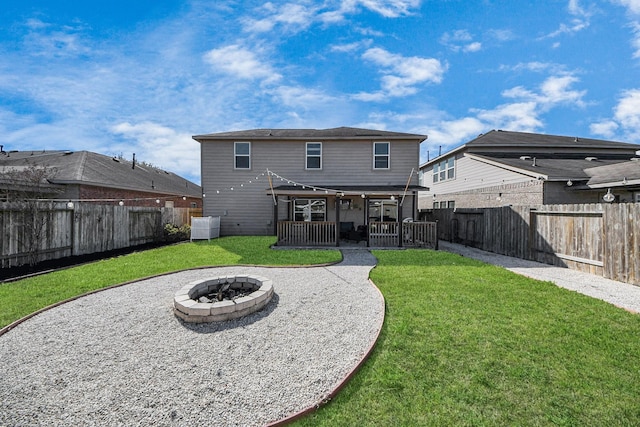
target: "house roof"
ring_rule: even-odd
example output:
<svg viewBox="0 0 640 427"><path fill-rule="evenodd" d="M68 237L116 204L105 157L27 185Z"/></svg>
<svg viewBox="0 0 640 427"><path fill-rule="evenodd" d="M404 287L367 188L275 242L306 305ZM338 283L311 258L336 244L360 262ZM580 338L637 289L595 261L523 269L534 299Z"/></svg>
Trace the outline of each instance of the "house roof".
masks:
<svg viewBox="0 0 640 427"><path fill-rule="evenodd" d="M587 157L596 157L600 160L608 159L622 161L627 160L640 150L640 145L621 142L601 140L578 137L561 136L497 130L492 130L442 155L425 162L420 168L440 161L444 157L462 152L480 154L497 158L518 158L522 155L539 158L583 159Z"/></svg>
<svg viewBox="0 0 640 427"><path fill-rule="evenodd" d="M201 197L201 190L200 186L173 173L149 166L136 163L134 168L132 162L87 151L72 152L68 151L11 151L0 155L0 170L7 168L17 169L29 167L31 165L47 167L55 170L55 175L48 181L53 184L78 184L156 193L196 197Z"/></svg>
<svg viewBox="0 0 640 427"><path fill-rule="evenodd" d="M476 154L468 154L469 157L498 167L527 175L536 178L542 178L549 181L578 180L588 180L589 176L584 170L598 166L610 166L621 163L621 160L611 159L598 159L588 160L584 158L566 158L536 157L527 156L515 157L491 156Z"/></svg>
<svg viewBox="0 0 640 427"><path fill-rule="evenodd" d="M237 141L242 139L257 140L292 140L309 139L332 140L352 139L373 140L396 140L417 139L420 141L427 139L426 135L395 132L347 127L337 127L339 128L321 129L257 129L215 133L192 136L197 141L202 142L210 140L232 140Z"/></svg>
<svg viewBox="0 0 640 427"><path fill-rule="evenodd" d="M640 186L640 159L609 165L600 166L587 169L585 171L589 178L587 185L591 188L618 187L621 186L632 186L636 187Z"/></svg>

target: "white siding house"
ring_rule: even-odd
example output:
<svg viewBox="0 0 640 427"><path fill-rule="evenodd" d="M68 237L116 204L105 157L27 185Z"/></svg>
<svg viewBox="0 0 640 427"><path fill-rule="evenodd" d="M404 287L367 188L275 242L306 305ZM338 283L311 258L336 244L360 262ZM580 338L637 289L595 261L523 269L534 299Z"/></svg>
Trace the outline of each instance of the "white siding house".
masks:
<svg viewBox="0 0 640 427"><path fill-rule="evenodd" d="M615 188L616 201L633 202L640 189L640 183L632 180L634 164L640 169L640 162L629 160L635 158L640 145L572 137L501 131L491 131L449 152L420 165L421 184L430 189L420 194L419 209L458 208L478 208L511 205L558 204L571 203L599 203L611 188Z"/></svg>
<svg viewBox="0 0 640 427"><path fill-rule="evenodd" d="M421 135L344 127L324 130L306 129L262 129L197 135L192 138L201 143L202 183L204 197L203 215L221 216L221 235L278 235L278 223L317 223L328 223L324 238L330 240L337 227L349 227L349 231L357 232L359 227L366 227L373 221L399 222L406 218L415 218L417 214L417 192L424 188L418 187L418 175L420 144L427 136ZM310 230L300 225L299 229Z"/></svg>

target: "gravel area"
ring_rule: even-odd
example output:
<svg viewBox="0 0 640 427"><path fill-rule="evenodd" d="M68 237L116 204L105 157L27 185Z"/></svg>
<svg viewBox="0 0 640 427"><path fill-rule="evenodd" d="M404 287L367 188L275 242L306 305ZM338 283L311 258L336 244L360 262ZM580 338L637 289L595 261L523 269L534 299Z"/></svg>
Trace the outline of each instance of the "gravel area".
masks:
<svg viewBox="0 0 640 427"><path fill-rule="evenodd" d="M632 312L640 313L640 286L630 284L612 280L599 276L574 270L497 254L457 244L441 241L439 245L440 249L503 267L516 273L539 280L550 281L561 287L595 298L603 300Z"/></svg>
<svg viewBox="0 0 640 427"><path fill-rule="evenodd" d="M261 426L284 418L323 401L359 363L376 340L384 318L384 302L380 293L367 279L377 260L366 250L345 250L343 262L334 266L299 268L226 267L186 271L141 281L89 295L46 311L24 322L0 337L0 426L62 425L131 426L172 425ZM275 291L273 299L262 311L243 318L218 324L186 324L177 319L172 312L173 294L184 285L201 278L241 274L254 274L272 279Z"/></svg>

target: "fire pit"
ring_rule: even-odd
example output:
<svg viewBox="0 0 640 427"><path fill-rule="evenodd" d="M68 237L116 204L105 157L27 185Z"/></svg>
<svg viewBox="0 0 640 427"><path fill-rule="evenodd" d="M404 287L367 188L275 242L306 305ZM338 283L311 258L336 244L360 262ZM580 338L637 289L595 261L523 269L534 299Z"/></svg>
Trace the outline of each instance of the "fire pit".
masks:
<svg viewBox="0 0 640 427"><path fill-rule="evenodd" d="M186 322L197 323L223 321L238 318L260 310L270 301L273 295L273 288L272 281L263 277L251 275L245 276L226 276L204 279L190 283L177 291L174 297L174 314Z"/></svg>

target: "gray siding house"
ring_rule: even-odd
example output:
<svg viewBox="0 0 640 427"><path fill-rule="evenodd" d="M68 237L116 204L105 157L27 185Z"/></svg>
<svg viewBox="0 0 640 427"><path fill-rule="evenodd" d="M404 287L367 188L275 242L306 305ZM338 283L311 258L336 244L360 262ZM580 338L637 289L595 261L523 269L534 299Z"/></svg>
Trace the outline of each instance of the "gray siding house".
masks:
<svg viewBox="0 0 640 427"><path fill-rule="evenodd" d="M260 129L196 135L192 137L201 144L203 203L203 216L221 216L220 235L277 235L279 244L294 243L315 245L339 243L338 238L360 240L367 239L370 225L386 223L385 230L393 230L393 225L417 216L419 190L426 190L418 185L418 173L420 145L427 137L423 135L344 127L329 129Z"/></svg>
<svg viewBox="0 0 640 427"><path fill-rule="evenodd" d="M560 204L575 203L599 203L603 201L632 202L640 200L640 145L582 138L493 130L449 152L428 161L420 166L420 183L430 189L420 194L419 209L456 208L479 208L512 205Z"/></svg>

